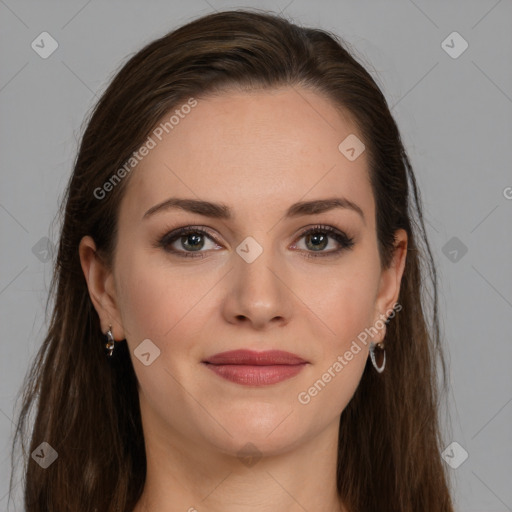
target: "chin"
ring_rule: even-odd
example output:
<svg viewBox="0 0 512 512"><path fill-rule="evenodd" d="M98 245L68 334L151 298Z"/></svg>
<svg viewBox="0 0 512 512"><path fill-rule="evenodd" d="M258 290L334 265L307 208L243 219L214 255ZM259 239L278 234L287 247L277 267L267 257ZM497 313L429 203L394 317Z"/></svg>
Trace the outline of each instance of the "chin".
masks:
<svg viewBox="0 0 512 512"><path fill-rule="evenodd" d="M291 408L276 408L266 404L265 410L256 407L252 410L246 407L243 413L223 417L217 416L219 423L225 427L229 434L222 428L215 429L215 433L212 438L212 430L203 433L205 437L205 441L225 453L238 456L241 449L247 445L246 450L260 452L267 456L282 453L292 448L308 435L304 430L305 421L298 422L298 416L293 413ZM272 407L272 411L268 411L269 407Z"/></svg>

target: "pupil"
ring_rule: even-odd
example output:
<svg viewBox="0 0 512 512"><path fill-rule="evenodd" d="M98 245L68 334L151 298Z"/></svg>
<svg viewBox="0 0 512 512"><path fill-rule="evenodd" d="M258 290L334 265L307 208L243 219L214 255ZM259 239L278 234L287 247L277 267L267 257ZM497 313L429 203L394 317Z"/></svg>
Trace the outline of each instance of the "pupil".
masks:
<svg viewBox="0 0 512 512"><path fill-rule="evenodd" d="M313 246L318 248L320 243L321 245L323 242L322 248L324 248L327 237L324 236L326 235L320 234L314 234L309 236L310 240L314 241L313 242ZM319 241L319 239L323 239L323 241Z"/></svg>
<svg viewBox="0 0 512 512"><path fill-rule="evenodd" d="M186 244L183 245L187 245L191 248L195 250L202 248L202 243L200 247L194 248L193 246L200 243L201 235L195 234L190 234L183 237L185 240ZM190 245L189 241L191 240L195 240Z"/></svg>

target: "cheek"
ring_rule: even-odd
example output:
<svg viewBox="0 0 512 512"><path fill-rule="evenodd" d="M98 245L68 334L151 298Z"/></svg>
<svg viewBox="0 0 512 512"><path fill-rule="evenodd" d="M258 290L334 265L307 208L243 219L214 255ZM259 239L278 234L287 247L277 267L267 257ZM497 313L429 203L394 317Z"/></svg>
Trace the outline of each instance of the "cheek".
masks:
<svg viewBox="0 0 512 512"><path fill-rule="evenodd" d="M357 267L343 270L341 277L328 280L311 301L311 308L321 318L328 329L330 336L325 337L327 351L342 350L346 346L350 346L351 342L363 331L370 326L373 318L377 286L377 277L372 265L364 265L360 262Z"/></svg>
<svg viewBox="0 0 512 512"><path fill-rule="evenodd" d="M148 338L156 341L162 333L171 329L173 324L178 321L182 307L181 290L177 290L173 284L173 280L166 277L165 270L155 264L152 259L132 250L131 252L125 252L126 256L120 257L117 263L119 288L118 300L120 312L127 339L132 348L144 339Z"/></svg>
<svg viewBox="0 0 512 512"><path fill-rule="evenodd" d="M182 339L183 332L193 333L201 323L209 303L208 291L213 288L218 279L217 275L199 277L193 268L185 272L163 258L148 255L132 253L130 256L119 261L119 303L123 325L129 343L133 348L144 339L149 338L162 348L167 341L176 338Z"/></svg>
<svg viewBox="0 0 512 512"><path fill-rule="evenodd" d="M311 299L310 306L328 329L322 328L322 333L329 332L319 337L319 331L315 334L321 342L317 342L318 358L310 379L306 383L297 396L298 403L304 408L303 413L315 418L315 423L319 426L336 418L349 403L360 382L368 356L368 343L364 342L365 331L370 325L373 313L376 287L376 275L371 266L363 266L359 260L359 266L344 274L343 278L329 280L326 286Z"/></svg>

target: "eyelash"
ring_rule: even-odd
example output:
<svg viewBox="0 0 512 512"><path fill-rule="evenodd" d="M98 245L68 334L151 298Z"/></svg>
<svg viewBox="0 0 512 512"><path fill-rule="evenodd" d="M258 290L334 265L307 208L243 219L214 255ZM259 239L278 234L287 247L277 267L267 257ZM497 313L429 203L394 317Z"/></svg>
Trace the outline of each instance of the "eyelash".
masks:
<svg viewBox="0 0 512 512"><path fill-rule="evenodd" d="M218 243L212 235L207 231L205 227L199 226L186 226L167 233L163 237L159 239L155 246L162 248L167 252L181 257L196 258L203 258L204 251L199 252L181 251L170 249L167 247L180 238L189 234L197 234L204 235L211 239L216 243ZM340 244L341 248L332 251L315 253L314 251L306 251L305 258L327 257L337 255L343 251L352 248L354 244L354 239L342 232L330 226L322 225L317 225L304 231L299 235L298 240L310 234L319 233L326 233Z"/></svg>

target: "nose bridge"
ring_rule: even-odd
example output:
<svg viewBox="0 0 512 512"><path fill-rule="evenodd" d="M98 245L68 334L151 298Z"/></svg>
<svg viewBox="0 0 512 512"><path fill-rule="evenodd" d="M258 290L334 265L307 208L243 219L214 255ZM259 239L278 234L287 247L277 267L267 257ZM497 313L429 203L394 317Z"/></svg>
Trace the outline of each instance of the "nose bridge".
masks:
<svg viewBox="0 0 512 512"><path fill-rule="evenodd" d="M263 233L252 236L247 236L236 248L236 257L232 275L233 285L229 292L230 315L237 317L243 316L254 323L261 325L277 317L285 320L289 315L290 309L289 298L286 292L286 287L279 276L283 271L278 269L284 268L277 260L276 252L272 246L271 237Z"/></svg>
<svg viewBox="0 0 512 512"><path fill-rule="evenodd" d="M261 233L254 236L247 236L236 248L237 257L235 265L235 272L239 278L241 284L246 288L255 290L259 288L274 288L276 278L271 269L277 265L274 249L271 244L271 237Z"/></svg>

